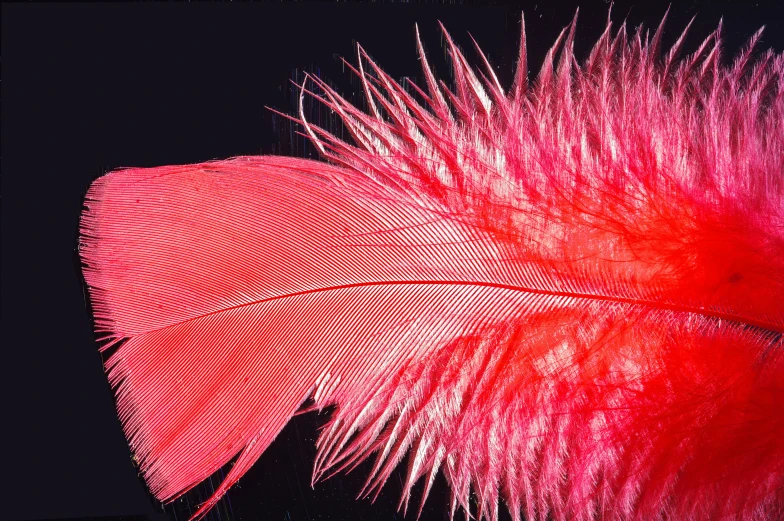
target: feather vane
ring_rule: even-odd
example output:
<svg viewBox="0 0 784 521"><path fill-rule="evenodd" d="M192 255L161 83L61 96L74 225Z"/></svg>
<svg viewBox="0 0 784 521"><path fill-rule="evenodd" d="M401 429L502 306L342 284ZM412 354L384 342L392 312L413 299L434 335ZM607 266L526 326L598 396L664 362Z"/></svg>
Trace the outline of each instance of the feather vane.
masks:
<svg viewBox="0 0 784 521"><path fill-rule="evenodd" d="M414 484L424 481L420 510L439 470L452 489L451 512L469 511L473 492L477 517L495 521L502 500L515 520L775 520L784 516L784 59L770 52L752 59L758 32L730 66L721 63L720 26L691 56L678 60L683 36L661 57L662 22L652 38L607 28L581 66L573 54L576 18L549 52L535 81L528 83L524 27L517 72L507 93L480 50L484 71L474 71L445 30L456 87L437 82L416 35L427 90L400 87L359 47L359 74L370 112L357 109L317 77L309 79L323 94L318 100L339 115L353 143L299 118L328 163L281 157L244 157L184 166L118 170L95 181L87 196L80 247L98 330L115 350L106 363L124 428L151 491L161 500L170 502L236 457L227 478L194 516L204 515L251 466L305 401L335 409L319 440L313 481L376 458L362 495L373 496L408 454L401 507L407 508Z"/></svg>

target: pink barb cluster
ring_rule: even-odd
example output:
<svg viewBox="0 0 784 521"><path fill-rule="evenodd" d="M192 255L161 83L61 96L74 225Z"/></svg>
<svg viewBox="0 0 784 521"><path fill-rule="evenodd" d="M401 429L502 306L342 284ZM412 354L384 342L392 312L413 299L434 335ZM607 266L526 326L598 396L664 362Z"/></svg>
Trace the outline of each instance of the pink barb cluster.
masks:
<svg viewBox="0 0 784 521"><path fill-rule="evenodd" d="M439 213L456 216L504 245L509 257L491 259L520 271L525 286L570 297L595 296L568 309L527 311L513 320L495 318L420 362L404 367L372 397L345 398L319 443L316 477L334 468L349 468L375 452L376 462L364 493L377 491L407 452L411 452L401 503L407 505L414 483L426 479L420 508L440 468L453 489L452 512L460 505L468 514L471 487L477 496L478 516L496 520L499 497L505 499L514 519L541 520L776 519L784 515L784 343L784 57L769 51L751 60L760 29L728 68L721 63L721 25L692 55L678 59L688 26L667 54L659 55L664 20L650 39L640 30L631 38L624 27L613 36L610 23L582 66L573 55L575 21L561 33L532 85L527 82L525 28L514 85L506 93L477 45L485 72L474 72L445 30L454 72L455 92L435 80L417 35L427 92L410 83L413 96L388 76L360 49L359 71L370 114L359 111L318 78L310 78L326 95L319 100L338 114L355 142L350 144L300 118L314 142L331 162L355 170Z"/></svg>
<svg viewBox="0 0 784 521"><path fill-rule="evenodd" d="M659 52L663 22L651 37L606 29L583 65L573 55L575 22L560 35L534 82L528 83L524 29L514 85L505 93L480 50L485 72L474 71L447 34L456 88L452 91L435 79L418 40L427 90L401 88L360 50L359 74L370 110L358 110L317 78L312 78L354 139L350 144L301 119L304 129L331 164L293 158L243 157L194 165L118 170L94 182L87 196L80 248L99 331L117 348L106 363L125 431L150 489L161 501L171 501L234 459L225 481L194 516L202 516L246 472L304 403L336 408L319 440L313 481L375 457L363 494L375 494L408 453L401 506L407 506L416 482L425 482L419 510L440 471L452 489L451 509L495 521L503 501L516 521L778 521L784 513L784 55L752 53L760 32L728 66L721 60L719 28L691 55L678 59L683 34L668 53Z"/></svg>

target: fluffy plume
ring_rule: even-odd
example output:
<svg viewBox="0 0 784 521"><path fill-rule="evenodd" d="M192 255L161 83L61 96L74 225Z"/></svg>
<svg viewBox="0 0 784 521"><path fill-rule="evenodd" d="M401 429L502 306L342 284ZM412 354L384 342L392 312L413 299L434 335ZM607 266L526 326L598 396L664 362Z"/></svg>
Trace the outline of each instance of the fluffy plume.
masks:
<svg viewBox="0 0 784 521"><path fill-rule="evenodd" d="M784 514L784 56L766 52L752 58L759 31L731 63L721 61L720 27L692 54L679 59L683 35L667 53L660 50L663 21L652 37L607 28L582 66L573 55L574 21L558 38L534 82L528 83L524 28L515 83L505 92L480 50L484 68L475 72L447 34L456 88L437 82L418 43L427 89L400 87L360 49L359 75L367 98L368 112L358 110L322 81L312 78L354 139L350 144L301 119L302 125L329 163L277 157L244 157L195 165L115 171L91 186L82 223L81 253L99 330L116 350L106 362L125 430L150 489L160 500L171 501L236 457L226 480L195 515L200 517L244 474L304 402L336 407L319 440L313 481L375 458L363 495L374 495L408 454L402 505L407 508L414 483L425 481L422 505L439 470L452 488L452 513L476 499L476 517L496 521L502 500L516 521L778 520Z"/></svg>

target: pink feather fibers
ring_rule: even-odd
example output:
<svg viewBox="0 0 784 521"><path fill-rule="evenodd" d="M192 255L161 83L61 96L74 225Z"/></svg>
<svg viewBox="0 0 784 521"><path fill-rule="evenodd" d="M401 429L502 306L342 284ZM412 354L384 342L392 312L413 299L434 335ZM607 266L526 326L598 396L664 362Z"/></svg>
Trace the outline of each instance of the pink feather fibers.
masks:
<svg viewBox="0 0 784 521"><path fill-rule="evenodd" d="M440 469L452 487L452 510L469 510L469 494L476 494L477 517L495 520L502 499L516 520L779 520L784 512L784 57L768 52L751 59L758 32L730 66L721 64L719 29L693 55L677 60L683 37L660 58L661 24L652 39L606 29L582 67L573 56L574 23L557 39L533 85L528 85L524 30L515 84L505 93L485 59L485 73L473 71L447 34L456 83L454 93L437 83L418 44L428 89L411 96L360 51L360 74L371 113L360 112L321 81L312 77L355 140L352 145L302 120L308 133L331 164L281 157L244 157L195 165L119 170L97 180L88 192L80 246L99 330L116 350L106 362L124 428L151 491L162 501L172 501L237 456L224 482L194 516L202 516L243 475L306 400L336 409L319 440L313 481L376 455L364 494L375 493L409 453L402 504L407 506L414 483L426 482L419 509Z"/></svg>

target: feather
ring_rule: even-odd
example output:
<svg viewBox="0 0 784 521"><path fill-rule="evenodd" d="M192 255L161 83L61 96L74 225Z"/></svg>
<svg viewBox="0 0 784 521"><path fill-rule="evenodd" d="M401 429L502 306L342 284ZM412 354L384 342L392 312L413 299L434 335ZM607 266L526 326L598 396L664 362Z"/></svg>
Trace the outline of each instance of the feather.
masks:
<svg viewBox="0 0 784 521"><path fill-rule="evenodd" d="M682 62L677 57L684 37L660 57L661 25L652 39L612 32L609 24L583 66L573 56L575 21L561 34L534 82L529 84L524 30L514 84L506 94L480 50L486 72L475 72L444 30L454 70L454 91L437 82L416 35L428 91L403 89L360 49L358 70L371 113L362 113L317 77L309 80L324 94L316 97L341 118L353 144L299 118L326 161L266 156L242 157L191 165L117 170L92 183L81 222L80 254L104 351L111 348L106 367L126 435L152 494L170 502L231 461L225 481L193 516L202 517L253 464L303 403L335 409L318 440L313 482L375 458L362 495L374 495L408 454L401 506L407 508L414 484L424 481L421 507L439 470L452 490L451 513L469 511L473 492L477 517L496 521L501 500L516 520L768 520L784 517L784 57L770 52L751 58L759 32L731 66L721 65L719 31Z"/></svg>

